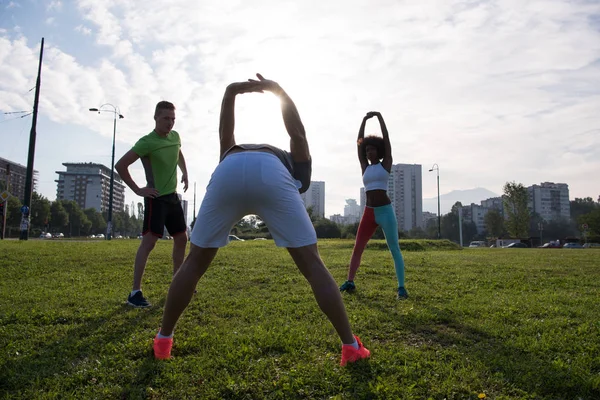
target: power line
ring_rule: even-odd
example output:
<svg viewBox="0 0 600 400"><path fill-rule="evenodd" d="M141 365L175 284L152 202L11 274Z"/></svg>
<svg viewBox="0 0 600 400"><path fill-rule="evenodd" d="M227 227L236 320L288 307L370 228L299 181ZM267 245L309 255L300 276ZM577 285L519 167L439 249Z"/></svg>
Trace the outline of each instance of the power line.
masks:
<svg viewBox="0 0 600 400"><path fill-rule="evenodd" d="M0 123L2 123L14 120L23 118L28 116L34 113L32 112L30 112L24 115L11 118L0 121Z"/></svg>

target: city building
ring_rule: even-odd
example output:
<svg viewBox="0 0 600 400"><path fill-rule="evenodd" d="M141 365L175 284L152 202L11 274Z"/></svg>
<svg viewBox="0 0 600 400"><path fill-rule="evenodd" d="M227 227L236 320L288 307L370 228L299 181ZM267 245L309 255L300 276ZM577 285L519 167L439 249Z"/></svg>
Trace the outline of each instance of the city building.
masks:
<svg viewBox="0 0 600 400"><path fill-rule="evenodd" d="M76 202L81 209L90 208L94 208L100 212L107 211L109 206L110 182L111 170L102 164L92 163L63 163L62 165L66 167L67 171L55 171L59 176L57 183L57 200L72 200ZM124 211L125 187L119 175L115 171L114 175L113 196L113 212Z"/></svg>
<svg viewBox="0 0 600 400"><path fill-rule="evenodd" d="M436 225L437 227L437 223L438 215L435 213L424 211L422 214L423 227L426 227L429 220L434 220L436 221Z"/></svg>
<svg viewBox="0 0 600 400"><path fill-rule="evenodd" d="M558 219L570 219L570 206L568 185L563 183L544 182L539 185L533 185L527 188L529 196L528 208L530 212L539 214L545 221L550 221Z"/></svg>
<svg viewBox="0 0 600 400"><path fill-rule="evenodd" d="M346 223L346 218L340 214L334 214L329 217L330 220L335 223L339 225L345 225Z"/></svg>
<svg viewBox="0 0 600 400"><path fill-rule="evenodd" d="M325 211L325 182L321 181L311 181L309 187L307 191L301 194L302 199L306 208L312 207L313 215L318 216L324 219Z"/></svg>
<svg viewBox="0 0 600 400"><path fill-rule="evenodd" d="M415 228L423 228L422 193L422 169L421 165L415 164L393 164L388 181L388 195L391 199L398 223L398 227L399 231L409 231Z"/></svg>
<svg viewBox="0 0 600 400"><path fill-rule="evenodd" d="M344 214L345 224L352 224L360 221L362 214L362 210L361 206L357 203L355 199L346 199L346 204L344 208Z"/></svg>
<svg viewBox="0 0 600 400"><path fill-rule="evenodd" d="M17 198L22 202L24 202L25 194L25 184L27 167L22 165L0 157L0 181L5 187L8 182L8 187L4 190L8 190L11 195ZM36 190L38 171L34 170L33 173L32 192Z"/></svg>
<svg viewBox="0 0 600 400"><path fill-rule="evenodd" d="M485 216L490 209L473 203L469 205L462 206L462 215L463 221L468 222L474 222L477 228L477 233L480 234L486 230L485 223Z"/></svg>
<svg viewBox="0 0 600 400"><path fill-rule="evenodd" d="M502 197L501 196L499 197L495 197L484 200L481 201L481 205L483 208L490 209L494 209L500 212L502 214L500 215L505 215L504 210L504 206Z"/></svg>

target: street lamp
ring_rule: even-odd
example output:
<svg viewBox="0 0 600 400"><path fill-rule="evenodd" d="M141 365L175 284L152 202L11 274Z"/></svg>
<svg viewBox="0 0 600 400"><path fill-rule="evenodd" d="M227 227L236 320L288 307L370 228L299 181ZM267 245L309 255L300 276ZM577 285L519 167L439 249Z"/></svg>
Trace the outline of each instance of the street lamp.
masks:
<svg viewBox="0 0 600 400"><path fill-rule="evenodd" d="M435 170L437 171L437 187L438 207L438 239L441 239L441 223L440 204L440 200L439 179L439 168L438 164L434 164L430 170L428 171L431 172Z"/></svg>
<svg viewBox="0 0 600 400"><path fill-rule="evenodd" d="M120 110L115 106L109 103L107 103L102 105L98 108L90 108L89 111L101 113L102 112L112 112L114 117L113 130L112 154L109 198L108 219L107 223L106 240L111 240L112 234L112 221L113 199L114 177L114 170L115 148L116 131L116 127L117 115L119 119L123 119L124 117L120 112ZM110 107L113 109L102 109L105 107Z"/></svg>

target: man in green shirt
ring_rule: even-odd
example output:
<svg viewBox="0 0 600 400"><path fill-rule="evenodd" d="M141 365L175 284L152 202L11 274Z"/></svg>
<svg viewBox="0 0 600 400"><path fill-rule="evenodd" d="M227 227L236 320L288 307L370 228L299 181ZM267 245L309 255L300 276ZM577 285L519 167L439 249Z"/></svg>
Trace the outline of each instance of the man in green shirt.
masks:
<svg viewBox="0 0 600 400"><path fill-rule="evenodd" d="M175 122L175 107L171 102L161 101L156 106L154 117L155 127L153 131L142 138L116 163L115 167L120 176L133 192L140 196L144 197L144 215L142 241L138 249L135 260L133 286L127 301L129 305L136 307L149 307L150 303L144 298L141 289L141 283L148 257L158 239L162 237L165 227L173 238L173 271L176 272L183 261L187 243L187 228L180 200L176 192L177 186L177 167L181 168L182 176L181 181L184 185L184 192L188 187L188 180L186 164L181 149L181 141L178 133L172 129ZM146 173L147 185L141 188L134 182L127 168L139 159L142 161Z"/></svg>

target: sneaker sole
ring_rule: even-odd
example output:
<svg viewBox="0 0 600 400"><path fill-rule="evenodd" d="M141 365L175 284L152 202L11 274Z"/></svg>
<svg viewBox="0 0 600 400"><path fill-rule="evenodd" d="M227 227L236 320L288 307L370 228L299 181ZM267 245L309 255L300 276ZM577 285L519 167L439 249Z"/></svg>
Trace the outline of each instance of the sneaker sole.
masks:
<svg viewBox="0 0 600 400"><path fill-rule="evenodd" d="M128 301L127 300L126 304L135 308L147 308L151 307L151 304L143 305L139 305L132 303Z"/></svg>

